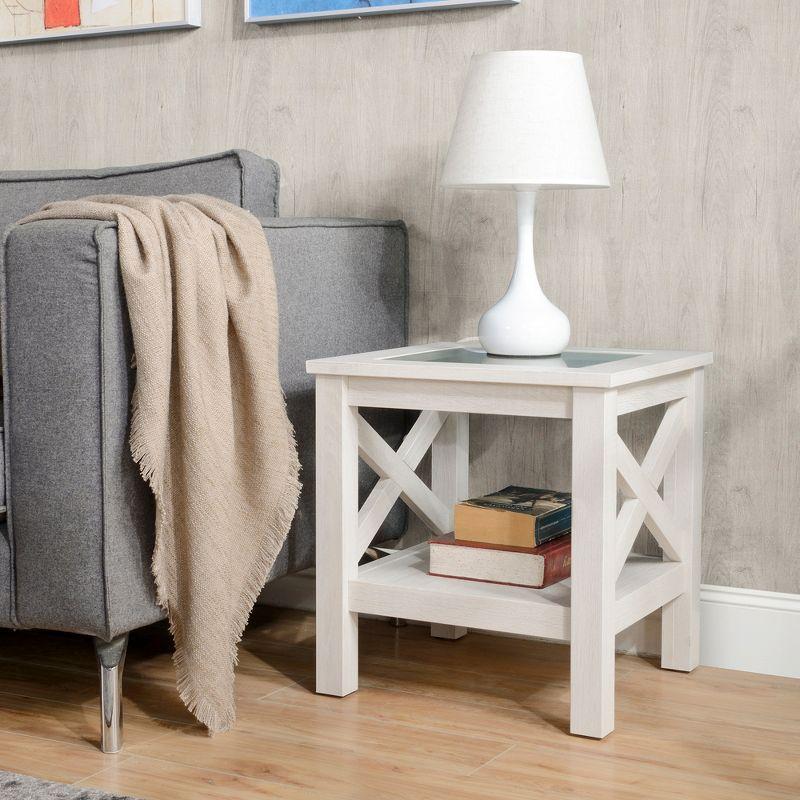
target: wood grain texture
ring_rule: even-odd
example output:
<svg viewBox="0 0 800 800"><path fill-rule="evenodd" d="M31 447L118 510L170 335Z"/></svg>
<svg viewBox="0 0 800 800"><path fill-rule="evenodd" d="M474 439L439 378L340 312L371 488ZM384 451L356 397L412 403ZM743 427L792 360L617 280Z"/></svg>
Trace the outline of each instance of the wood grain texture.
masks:
<svg viewBox="0 0 800 800"><path fill-rule="evenodd" d="M164 711L180 705L173 682L162 680L170 666L169 637L164 624L132 634L128 661L135 678L126 681L128 744L121 755L102 755L95 746L97 696L91 650L84 637L0 630L0 768L152 800L200 800L276 798L283 800L392 800L444 798L522 800L533 798L616 800L699 798L706 800L794 800L800 791L797 752L800 747L800 709L795 701L797 680L700 667L691 675L659 670L653 662L622 655L616 659L618 729L603 742L569 736L569 648L560 645L471 634L458 641L434 641L422 625L396 629L380 620L361 620L361 690L345 698L314 695L314 616L257 607L241 645L250 669L238 695L239 719L235 731L209 739L186 714L181 723L164 723ZM260 675L263 692L253 691Z"/></svg>
<svg viewBox="0 0 800 800"><path fill-rule="evenodd" d="M615 551L617 484L617 392L613 390L575 389L573 394L572 463L572 487L574 499L572 527L570 666L571 688L570 731L575 734L602 738L615 729L615 662Z"/></svg>
<svg viewBox="0 0 800 800"><path fill-rule="evenodd" d="M357 550L360 556L371 544L375 535L391 509L402 493L402 487L390 478L380 478L358 511L358 545ZM397 449L397 456L407 464L412 470L416 469L436 438L448 417L447 413L436 411L426 411L421 413ZM464 449L468 469L468 441ZM436 494L445 502L441 495Z"/></svg>
<svg viewBox="0 0 800 800"><path fill-rule="evenodd" d="M431 489L448 508L453 509L456 503L469 498L469 414L450 414L431 447ZM432 623L431 628L431 635L436 638L456 640L466 635L468 631L467 627Z"/></svg>
<svg viewBox="0 0 800 800"><path fill-rule="evenodd" d="M518 48L572 49L583 53L613 185L609 191L551 192L542 196L537 216L536 256L544 289L572 319L573 344L713 350L717 360L708 377L703 557L705 582L790 592L800 588L800 561L795 557L800 471L796 410L800 405L800 341L795 323L800 302L800 183L796 166L800 161L800 3L773 0L674 0L642 4L621 0L525 0L516 7L484 8L263 27L243 26L241 0L205 2L203 30L29 45L0 49L0 97L3 107L0 161L4 169L94 166L164 160L240 146L274 157L283 167L282 213L404 217L411 235L411 335L414 342L474 335L480 314L502 294L514 264L514 218L511 194L444 190L438 180L469 59L474 52ZM483 492L511 482L569 488L569 438L565 423L487 417L472 421L473 492ZM657 419L644 411L622 428L634 455L641 458Z"/></svg>
<svg viewBox="0 0 800 800"><path fill-rule="evenodd" d="M316 664L317 692L343 696L358 689L358 615L350 611L348 599L348 581L357 574L357 565L361 553L357 552L358 508L358 427L361 420L356 409L347 404L347 379L323 376L316 381L316 551L320 565L316 572L316 595L322 599L316 613L317 655Z"/></svg>
<svg viewBox="0 0 800 800"><path fill-rule="evenodd" d="M662 667L692 671L700 662L700 574L701 538L702 474L698 468L702 461L703 438L702 434L704 390L704 373L698 369L692 376L692 392L682 403L686 404L686 427L678 444L676 455L664 480L664 501L674 512L683 533L680 549L682 558L687 564L685 592L662 609L662 636L661 659Z"/></svg>

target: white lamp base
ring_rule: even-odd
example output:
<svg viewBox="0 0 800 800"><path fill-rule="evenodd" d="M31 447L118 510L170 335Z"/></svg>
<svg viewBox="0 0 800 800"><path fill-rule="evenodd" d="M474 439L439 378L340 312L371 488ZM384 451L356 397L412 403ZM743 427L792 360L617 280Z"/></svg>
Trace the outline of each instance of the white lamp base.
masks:
<svg viewBox="0 0 800 800"><path fill-rule="evenodd" d="M570 323L565 314L547 299L538 282L533 255L533 225L536 191L518 191L517 196L518 245L515 271L505 295L483 315L479 324L478 333L482 346L489 354L501 356L547 356L558 355L567 347L570 337Z"/></svg>
<svg viewBox="0 0 800 800"><path fill-rule="evenodd" d="M570 323L565 314L542 295L538 302L532 302L528 292L510 291L481 317L478 329L478 335L484 349L491 355L514 356L549 356L561 354L568 344L570 337Z"/></svg>

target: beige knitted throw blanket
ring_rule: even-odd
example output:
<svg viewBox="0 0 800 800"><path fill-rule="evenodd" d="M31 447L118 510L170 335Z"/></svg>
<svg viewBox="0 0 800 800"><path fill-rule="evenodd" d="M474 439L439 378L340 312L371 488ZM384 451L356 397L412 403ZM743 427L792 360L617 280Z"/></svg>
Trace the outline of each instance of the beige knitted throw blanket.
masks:
<svg viewBox="0 0 800 800"><path fill-rule="evenodd" d="M74 218L117 222L119 261L133 335L136 371L130 438L131 452L156 499L156 539L152 565L159 602L168 616L175 644L174 658L179 693L186 706L212 733L228 730L235 722L234 672L238 643L256 599L283 544L296 509L300 487L298 457L278 374L278 310L271 255L258 219L241 208L205 195L164 197L100 196L51 204L22 221Z"/></svg>

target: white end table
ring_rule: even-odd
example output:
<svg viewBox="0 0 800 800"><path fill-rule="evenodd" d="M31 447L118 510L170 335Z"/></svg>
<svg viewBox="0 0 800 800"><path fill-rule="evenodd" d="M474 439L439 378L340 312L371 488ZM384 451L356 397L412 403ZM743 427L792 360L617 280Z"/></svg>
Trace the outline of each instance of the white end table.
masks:
<svg viewBox="0 0 800 800"><path fill-rule="evenodd" d="M614 729L615 634L656 610L662 608L662 668L691 672L699 662L700 535L702 500L703 368L713 361L710 353L697 352L573 349L556 358L523 359L490 357L475 347L450 342L309 361L306 369L316 375L316 472L317 692L344 697L358 688L358 613L427 621L439 627L433 633L456 638L468 627L569 641L571 648L571 733L602 739ZM453 530L453 505L468 496L468 413L572 419L572 579L538 590L428 576L428 544L418 545L359 568L357 563L396 500L400 497L435 535ZM618 416L666 403L666 412L645 458L640 465L617 434ZM394 451L359 414L359 407L418 409L422 412L398 450ZM629 554L643 522L663 549L663 559ZM358 507L358 456L379 474L379 481L362 507ZM414 471L428 448L432 447L432 489L428 488ZM618 510L618 487L625 498Z"/></svg>

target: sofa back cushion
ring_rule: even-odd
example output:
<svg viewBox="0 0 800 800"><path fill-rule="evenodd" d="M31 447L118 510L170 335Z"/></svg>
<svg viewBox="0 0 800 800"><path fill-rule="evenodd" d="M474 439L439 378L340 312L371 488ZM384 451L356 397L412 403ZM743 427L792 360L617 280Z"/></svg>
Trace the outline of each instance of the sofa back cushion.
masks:
<svg viewBox="0 0 800 800"><path fill-rule="evenodd" d="M0 234L13 223L50 202L100 194L160 195L198 193L211 195L241 206L261 218L278 216L279 172L277 163L243 150L232 150L222 153L177 162L91 170L34 171L0 171Z"/></svg>

